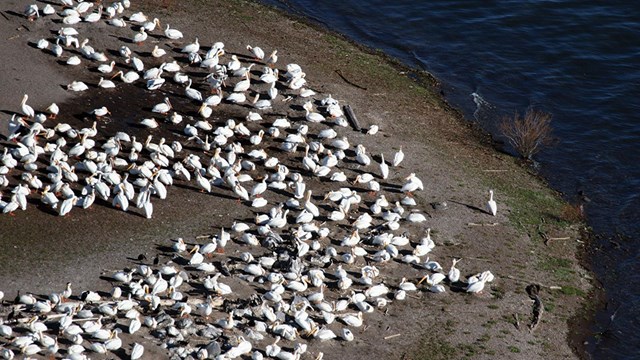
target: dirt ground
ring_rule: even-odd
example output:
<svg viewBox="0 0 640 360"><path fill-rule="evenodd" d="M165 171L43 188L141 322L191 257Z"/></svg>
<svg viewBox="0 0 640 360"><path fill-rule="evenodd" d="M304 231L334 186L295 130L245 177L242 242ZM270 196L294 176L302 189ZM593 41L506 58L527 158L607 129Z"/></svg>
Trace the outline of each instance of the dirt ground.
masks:
<svg viewBox="0 0 640 360"><path fill-rule="evenodd" d="M337 130L355 144L363 144L377 162L382 151L388 161L401 146L406 156L402 166L392 169L388 182L382 184L394 201L401 198L396 186L410 173L416 173L425 183L425 190L414 194L420 210L427 215L427 223L407 225L405 230L415 245L429 227L437 247L430 255L448 271L452 258L462 258L459 264L463 278L488 269L497 277L479 297L454 290L439 295L421 289L402 301L391 301L386 310L365 314L365 326L357 329L354 342L309 340L309 352L302 357L310 360L322 351L327 359L368 359L374 355L382 359L448 359L457 358L562 359L578 357L570 343L579 329L570 329L568 323L579 311L591 287L589 274L578 265L577 254L581 247L579 226L563 220L560 198L510 156L495 151L489 138L467 123L441 99L435 80L400 67L377 54L368 53L337 36L248 1L188 1L133 1L133 7L185 33L185 39L168 42L156 32L142 45L129 44L136 53L146 57L156 43L173 52L197 37L206 48L221 40L228 51L225 62L232 53L250 62L246 45L258 45L268 52L278 48L278 69L295 62L303 67L309 87L321 94L328 94L352 107L363 128L378 124L380 131L375 137L345 127ZM239 206L230 190L217 189L211 194L201 193L185 182L170 188L167 200L156 200L153 219L146 219L138 213L125 213L102 201L86 211L76 209L68 216L60 218L35 201L23 212L0 216L0 288L10 299L19 291L45 295L62 289L71 281L77 294L86 289L108 291L112 285L106 278L119 269L137 266L139 253L150 259L161 253L160 261L172 260L167 248L180 236L190 244L205 242L198 236L216 234L237 220L251 222L255 214L249 206ZM167 85L162 92L151 92L131 84L108 90L98 89L95 63L84 63L78 67L62 65L67 55L57 59L33 45L42 37L52 37L51 30L63 26L40 19L30 23L21 14L28 1L11 0L1 3L0 120L4 123L18 109L23 92L30 95L29 103L38 111L55 101L61 106L61 116L55 120L87 128L93 120L86 112L105 104L113 113L98 126L105 134L128 128L142 140L149 130L132 127L133 123L150 114L150 107L167 95L181 96L182 87ZM117 29L102 22L94 26L77 25L95 49L115 49L134 32L129 28ZM403 277L416 282L428 272L396 261L380 264L386 285L397 286ZM524 288L533 283L542 285L540 294L545 307L541 323L531 332L528 327L534 305ZM162 358L168 356L150 336L142 335L123 339L146 343L145 358ZM305 120L300 105L275 104L271 116L286 116L295 121ZM217 125L248 110L224 103L213 111ZM63 87L75 79L90 83L90 91L80 94L67 92ZM489 189L494 189L499 211L495 219L484 211ZM246 282L229 277L226 282L238 291L233 295L241 298L252 291ZM246 247L232 241L218 261L237 257ZM318 181L307 184L314 189L314 200L320 205L328 184ZM176 129L154 130L154 138L183 139ZM173 105L185 113L195 113L183 97ZM336 229L332 242L339 243L347 227ZM346 165L343 171L355 174L362 171L356 164ZM349 295L332 290L325 295L332 300ZM415 75L423 76L423 87L410 79ZM273 194L274 202L287 200L282 194ZM355 271L364 264L355 263L346 270ZM366 188L358 189L368 201ZM263 348L270 339L256 345Z"/></svg>

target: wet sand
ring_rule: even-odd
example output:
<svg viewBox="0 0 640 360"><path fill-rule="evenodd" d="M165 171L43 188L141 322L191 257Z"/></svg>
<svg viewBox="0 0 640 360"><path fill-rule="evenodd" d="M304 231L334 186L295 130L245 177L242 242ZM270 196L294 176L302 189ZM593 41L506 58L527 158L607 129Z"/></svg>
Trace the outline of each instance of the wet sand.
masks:
<svg viewBox="0 0 640 360"><path fill-rule="evenodd" d="M575 313L572 307L581 302L579 297L546 296L558 306L536 333L516 329L510 318L516 313L526 320L532 309L523 287L534 281L549 283L549 273L540 270L538 265L545 252L563 253L573 261L576 253L575 243L556 243L551 249L542 247L508 221L512 210L506 203L506 193L498 193L499 216L495 219L483 212L487 189L506 182L553 196L542 184L505 155L497 154L485 137L469 127L438 96L437 88L420 89L382 58L362 53L350 44L257 5L240 1L206 3L167 1L168 8L153 7L153 1L133 5L185 32L185 39L174 46L190 43L197 34L202 44L224 41L226 48L247 58L246 44L257 44L266 49L279 49L279 65L295 61L305 69L311 88L330 94L353 107L363 126L378 124L382 131L376 138L350 131L349 139L389 156L401 146L407 155L404 165L391 176L396 181L414 171L428 181L426 192L415 195L422 209L430 215L429 226L436 229L437 258L447 270L452 257L463 257L463 275L491 268L499 280L486 298L453 293L439 297L421 292L413 299L390 306L388 315L376 312L366 319L370 327L359 332L353 344L313 343L314 354L321 350L330 358L365 358L366 348L385 358L447 358L447 345L460 357L473 346L475 358L528 358L555 359L575 357L565 339L570 334L565 319ZM113 209L109 203L99 202L87 211L76 209L63 219L31 203L27 211L0 217L0 287L10 298L19 290L43 294L61 290L70 280L76 289L108 290L112 285L99 277L122 268L136 266L138 254L147 254L148 260L165 250L177 236L195 244L198 235L217 233L221 227L229 227L235 218L250 221L254 215L248 208L239 206L228 190L216 190L214 194L203 194L186 185L170 187L168 200L156 200L153 219ZM19 110L22 93L29 93L31 106L41 110L54 100L69 114L65 121L89 127L92 120L83 113L97 106L115 104L126 99L126 107L109 106L114 120L101 123L103 130L113 132L132 122L152 104L161 101L163 93L153 93L146 104L135 105L145 91L133 86L123 86L112 92L93 88L86 95L70 94L61 87L76 78L95 83L99 75L61 65L51 55L27 45L48 34L49 26L28 22L19 15L27 1L7 1L1 9L8 19L0 18L0 47L10 49L1 55L0 120ZM131 36L131 32L102 25L86 33L95 48L106 47ZM389 276L419 279L424 272L389 264ZM225 121L234 111L222 106L217 121ZM429 204L446 200L450 206L442 213ZM278 111L298 119L300 111L284 107ZM500 226L475 227L467 225L495 222ZM146 54L153 46L146 43L139 53ZM418 238L424 229L417 227L410 229ZM563 233L571 230L555 227L548 230ZM336 70L359 87L346 83ZM482 172L488 169L500 169L495 173ZM573 286L589 288L586 282ZM174 136L169 132L153 136ZM383 339L398 332L401 336ZM429 348L443 351L429 353Z"/></svg>

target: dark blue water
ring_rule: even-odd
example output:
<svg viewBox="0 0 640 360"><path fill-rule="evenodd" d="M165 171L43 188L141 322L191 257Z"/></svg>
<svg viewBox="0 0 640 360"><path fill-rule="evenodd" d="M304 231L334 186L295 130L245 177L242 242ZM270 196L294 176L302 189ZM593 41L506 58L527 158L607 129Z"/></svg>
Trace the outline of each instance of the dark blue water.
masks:
<svg viewBox="0 0 640 360"><path fill-rule="evenodd" d="M264 0L268 3L309 18L372 48L377 48L413 67L429 71L441 81L447 98L471 120L478 122L491 132L495 130L497 120L532 105L552 113L554 131L559 143L539 154L540 170L553 187L563 192L572 201L580 190L592 200L585 206L590 223L596 233L602 235L595 243L594 269L607 290L608 307L598 314L593 332L603 332L603 336L589 339L588 351L597 359L630 358L640 356L640 263L640 104L640 1L461 1L441 0L419 1L360 1L320 2L309 0Z"/></svg>

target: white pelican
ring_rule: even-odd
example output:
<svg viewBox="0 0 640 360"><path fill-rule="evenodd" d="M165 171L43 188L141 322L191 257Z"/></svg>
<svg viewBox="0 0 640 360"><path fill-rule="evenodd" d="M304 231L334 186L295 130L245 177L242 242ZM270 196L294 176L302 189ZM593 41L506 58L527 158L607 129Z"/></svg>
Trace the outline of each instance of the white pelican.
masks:
<svg viewBox="0 0 640 360"><path fill-rule="evenodd" d="M402 146L401 145L399 149L394 156L393 163L392 161L392 166L396 167L397 166L402 162L404 158L404 154L402 150Z"/></svg>
<svg viewBox="0 0 640 360"><path fill-rule="evenodd" d="M76 66L80 64L81 63L81 59L77 56L74 55L74 56L69 57L66 62L66 64L72 66Z"/></svg>
<svg viewBox="0 0 640 360"><path fill-rule="evenodd" d="M37 43L37 48L43 50L48 48L50 44L46 39L40 39Z"/></svg>
<svg viewBox="0 0 640 360"><path fill-rule="evenodd" d="M125 28L127 25L124 19L118 18L113 18L108 21L108 23L111 25L115 27Z"/></svg>
<svg viewBox="0 0 640 360"><path fill-rule="evenodd" d="M190 99L201 102L203 100L202 95L198 90L191 88L192 84L192 80L190 78L185 89L185 95Z"/></svg>
<svg viewBox="0 0 640 360"><path fill-rule="evenodd" d="M144 352L144 346L138 343L134 343L131 354L130 359L132 360L136 360L141 358Z"/></svg>
<svg viewBox="0 0 640 360"><path fill-rule="evenodd" d="M111 61L111 63L107 64L102 64L98 66L98 71L104 74L107 74L112 72L114 68L115 64L115 61Z"/></svg>
<svg viewBox="0 0 640 360"><path fill-rule="evenodd" d="M119 75L121 80L126 83L132 83L139 79L140 75L136 72L134 71L130 71L125 74L123 71L119 71L113 75L112 79L118 76Z"/></svg>
<svg viewBox="0 0 640 360"><path fill-rule="evenodd" d="M168 23L164 32L165 36L170 39L175 40L183 38L183 34L179 30L170 28L170 27Z"/></svg>
<svg viewBox="0 0 640 360"><path fill-rule="evenodd" d="M262 110L271 108L271 101L267 99L265 99L259 100L260 94L256 94L256 95L253 101L252 101L254 108L259 109L257 110Z"/></svg>
<svg viewBox="0 0 640 360"><path fill-rule="evenodd" d="M78 92L87 90L88 88L88 86L84 83L81 81L74 81L68 85L67 86L67 90Z"/></svg>
<svg viewBox="0 0 640 360"><path fill-rule="evenodd" d="M195 43L191 43L184 46L181 50L182 53L196 53L199 51L200 47L200 45L197 36L194 42Z"/></svg>
<svg viewBox="0 0 640 360"><path fill-rule="evenodd" d="M484 289L485 283L489 281L489 280L492 275L490 272L483 272L480 276L479 278L469 279L469 283L466 289L466 292L473 293L480 293Z"/></svg>
<svg viewBox="0 0 640 360"><path fill-rule="evenodd" d="M452 259L452 265L448 273L448 278L451 283L453 283L457 282L460 278L460 270L456 268L456 264L462 259L454 259L456 258Z"/></svg>
<svg viewBox="0 0 640 360"><path fill-rule="evenodd" d="M249 89L250 85L251 85L250 80L249 74L248 72L245 76L245 79L238 82L234 87L233 92L244 92Z"/></svg>
<svg viewBox="0 0 640 360"><path fill-rule="evenodd" d="M487 203L487 209L489 213L490 213L494 216L496 216L497 210L497 205L495 201L494 199L493 201L493 190L489 190L490 197Z"/></svg>
<svg viewBox="0 0 640 360"><path fill-rule="evenodd" d="M269 56L266 62L271 68L275 67L275 65L278 59L277 52L277 50L274 50Z"/></svg>
<svg viewBox="0 0 640 360"><path fill-rule="evenodd" d="M94 109L90 113L98 117L106 116L107 114L111 114L109 110L105 107L107 106L102 106L102 107Z"/></svg>
<svg viewBox="0 0 640 360"><path fill-rule="evenodd" d="M389 174L389 168L385 161L384 156L385 155L381 153L381 161L379 166L380 166L381 175L382 179L387 179Z"/></svg>
<svg viewBox="0 0 640 360"><path fill-rule="evenodd" d="M410 193L414 192L418 190L424 190L424 187L422 181L414 174L416 173L411 173L410 175L405 178L406 182L403 186L401 190L403 192Z"/></svg>
<svg viewBox="0 0 640 360"><path fill-rule="evenodd" d="M21 112L29 118L33 118L35 115L34 109L26 103L28 99L28 95L24 94L23 98L20 105L21 105Z"/></svg>
<svg viewBox="0 0 640 360"><path fill-rule="evenodd" d="M139 32L135 34L135 35L132 40L132 42L136 43L139 45L140 45L147 39L148 35L145 31L144 27L141 27Z"/></svg>
<svg viewBox="0 0 640 360"><path fill-rule="evenodd" d="M168 97L165 97L162 103L157 104L152 108L152 112L163 114L167 114L172 108L172 106Z"/></svg>
<svg viewBox="0 0 640 360"><path fill-rule="evenodd" d="M101 88L115 88L116 86L114 82L110 80L105 80L105 79L101 77L99 82L98 82L97 86Z"/></svg>
<svg viewBox="0 0 640 360"><path fill-rule="evenodd" d="M305 117L307 121L316 123L321 122L325 120L324 116L319 113L315 112L312 112L313 108L313 105L311 101L307 101L303 106L303 109L304 107L306 113Z"/></svg>
<svg viewBox="0 0 640 360"><path fill-rule="evenodd" d="M158 45L155 45L155 46L151 53L153 57L158 58L163 56L166 55L166 51L163 49L158 47Z"/></svg>
<svg viewBox="0 0 640 360"><path fill-rule="evenodd" d="M102 16L102 12L103 8L104 7L100 6L97 12L93 12L85 16L84 19L85 22L94 23L100 20Z"/></svg>
<svg viewBox="0 0 640 360"><path fill-rule="evenodd" d="M129 21L139 23L141 24L147 21L148 21L148 19L146 15L141 12L137 12L132 14L129 16Z"/></svg>
<svg viewBox="0 0 640 360"><path fill-rule="evenodd" d="M247 50L249 50L253 55L255 59L259 60L263 60L265 55L264 51L259 47L253 47L249 45L247 45Z"/></svg>
<svg viewBox="0 0 640 360"><path fill-rule="evenodd" d="M147 32L151 32L155 30L156 26L160 26L160 22L158 18L154 18L152 21L148 21L143 24L143 26Z"/></svg>

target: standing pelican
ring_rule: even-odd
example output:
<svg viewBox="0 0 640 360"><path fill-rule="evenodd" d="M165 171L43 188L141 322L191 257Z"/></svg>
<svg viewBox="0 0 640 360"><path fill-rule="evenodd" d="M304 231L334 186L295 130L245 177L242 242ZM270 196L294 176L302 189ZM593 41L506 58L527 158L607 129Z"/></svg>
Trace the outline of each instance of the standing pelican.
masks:
<svg viewBox="0 0 640 360"><path fill-rule="evenodd" d="M398 151L394 156L394 158L392 164L395 167L399 165L403 160L404 158L404 154L402 150L402 146L401 145Z"/></svg>
<svg viewBox="0 0 640 360"><path fill-rule="evenodd" d="M389 174L389 168L385 161L384 156L385 155L381 153L381 161L379 167L380 167L381 175L382 179L387 179Z"/></svg>
<svg viewBox="0 0 640 360"><path fill-rule="evenodd" d="M30 106L26 104L26 103L28 99L28 95L26 94L25 93L21 102L21 112L29 118L33 118L35 116L34 109Z"/></svg>
<svg viewBox="0 0 640 360"><path fill-rule="evenodd" d="M487 208L489 212L490 213L494 216L496 216L497 210L497 204L493 198L493 190L489 190L490 197L487 203Z"/></svg>

